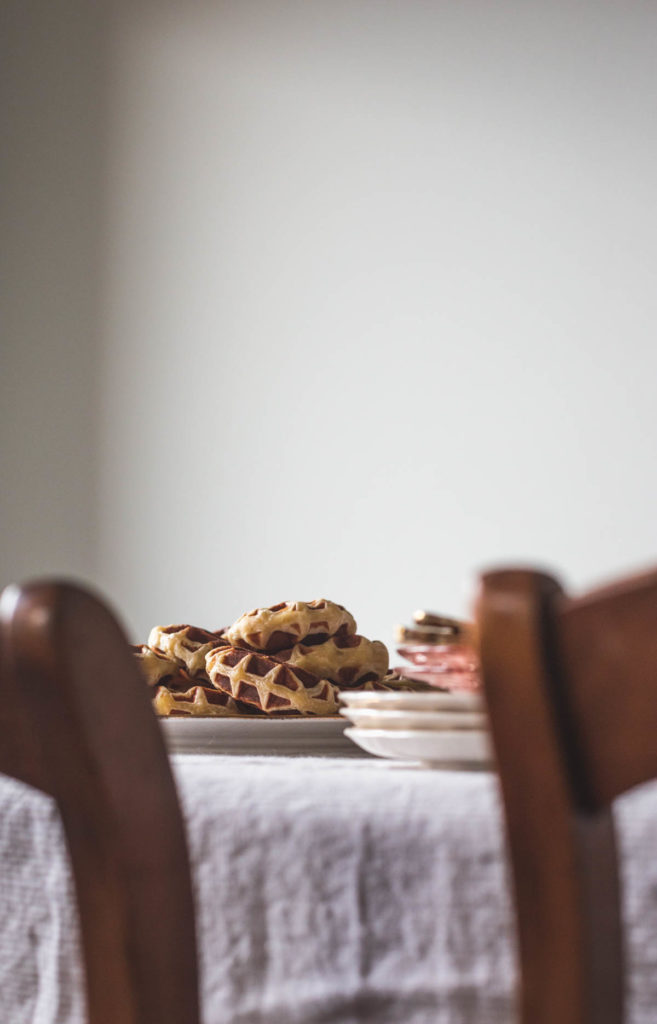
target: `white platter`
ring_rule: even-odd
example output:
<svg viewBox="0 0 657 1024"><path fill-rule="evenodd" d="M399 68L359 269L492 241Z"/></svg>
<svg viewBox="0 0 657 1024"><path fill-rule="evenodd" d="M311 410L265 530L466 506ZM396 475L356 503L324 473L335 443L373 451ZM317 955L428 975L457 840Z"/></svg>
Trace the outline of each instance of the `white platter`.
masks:
<svg viewBox="0 0 657 1024"><path fill-rule="evenodd" d="M481 694L463 691L455 692L396 692L374 691L354 691L342 690L339 695L341 701L349 707L385 708L401 710L434 711L481 711L485 708Z"/></svg>
<svg viewBox="0 0 657 1024"><path fill-rule="evenodd" d="M241 717L184 718L180 717L160 719L168 750L173 753L212 754L247 754L305 756L363 756L362 752L344 735L347 723L340 717L294 718L263 718Z"/></svg>
<svg viewBox="0 0 657 1024"><path fill-rule="evenodd" d="M434 711L428 710L414 711L374 708L349 707L341 709L340 714L347 718L358 728L408 730L450 730L473 729L481 730L486 728L487 718L483 712L453 711Z"/></svg>
<svg viewBox="0 0 657 1024"><path fill-rule="evenodd" d="M489 767L491 763L491 749L488 734L482 730L441 731L437 730L388 730L351 728L346 729L345 734L366 751L381 757L422 762L436 766L453 768L458 767Z"/></svg>

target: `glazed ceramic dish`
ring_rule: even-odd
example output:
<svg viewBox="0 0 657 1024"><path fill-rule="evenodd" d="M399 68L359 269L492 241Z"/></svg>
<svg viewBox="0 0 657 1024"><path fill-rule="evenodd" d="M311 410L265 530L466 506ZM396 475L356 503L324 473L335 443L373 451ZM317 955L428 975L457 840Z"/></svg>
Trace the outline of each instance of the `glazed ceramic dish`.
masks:
<svg viewBox="0 0 657 1024"><path fill-rule="evenodd" d="M341 702L351 708L374 708L424 712L428 711L441 712L453 711L470 712L480 712L484 710L483 700L480 694L468 692L414 692L404 691L394 692L372 691L356 691L342 690L339 695Z"/></svg>
<svg viewBox="0 0 657 1024"><path fill-rule="evenodd" d="M335 756L362 756L362 754L344 734L346 723L341 717L295 717L283 718L246 716L203 718L176 717L160 719L168 749L172 753L199 754L233 754Z"/></svg>
<svg viewBox="0 0 657 1024"><path fill-rule="evenodd" d="M491 763L491 750L488 734L483 730L382 730L352 727L345 730L345 735L364 750L379 757L410 761L417 761L436 767L453 768L489 768Z"/></svg>
<svg viewBox="0 0 657 1024"><path fill-rule="evenodd" d="M481 712L445 711L420 711L373 708L360 708L346 707L339 712L358 728L364 728L406 730L416 729L425 730L451 730L474 729L482 730L486 728L486 715Z"/></svg>

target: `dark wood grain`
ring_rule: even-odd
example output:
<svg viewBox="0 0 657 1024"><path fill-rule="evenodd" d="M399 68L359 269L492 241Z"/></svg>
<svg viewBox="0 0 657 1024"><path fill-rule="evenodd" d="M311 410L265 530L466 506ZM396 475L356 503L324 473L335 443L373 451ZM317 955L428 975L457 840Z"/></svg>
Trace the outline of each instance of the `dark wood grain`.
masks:
<svg viewBox="0 0 657 1024"><path fill-rule="evenodd" d="M559 638L561 658L567 678L571 712L586 774L586 786L592 805L602 805L634 786L657 776L657 571L604 589L568 603L561 618Z"/></svg>
<svg viewBox="0 0 657 1024"><path fill-rule="evenodd" d="M565 596L555 579L529 570L504 570L483 576L477 611L483 678L504 802L515 897L522 984L520 1003L522 1024L622 1024L625 988L617 857L611 805L614 798L635 785L657 778L657 571L635 577L572 600Z"/></svg>
<svg viewBox="0 0 657 1024"><path fill-rule="evenodd" d="M101 601L80 587L48 583L8 589L3 595L0 619L0 769L51 794L59 807L74 874L86 972L88 1017L90 1024L198 1024L197 965L192 891L184 829L172 774L160 730L145 687L120 627Z"/></svg>

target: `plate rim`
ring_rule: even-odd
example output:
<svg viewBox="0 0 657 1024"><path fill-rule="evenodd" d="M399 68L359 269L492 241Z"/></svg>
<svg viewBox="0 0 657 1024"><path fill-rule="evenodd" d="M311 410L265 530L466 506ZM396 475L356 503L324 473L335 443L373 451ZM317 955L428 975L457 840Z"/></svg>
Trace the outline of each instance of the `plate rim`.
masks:
<svg viewBox="0 0 657 1024"><path fill-rule="evenodd" d="M436 735L452 738L461 738L465 735L478 735L486 738L490 737L489 731L485 729L424 730L420 729L396 730L363 728L352 725L345 732L354 732L365 733L376 738L386 738L403 739L416 738L420 736L426 739L435 739Z"/></svg>
<svg viewBox="0 0 657 1024"><path fill-rule="evenodd" d="M161 719L161 735L170 754L236 755L253 756L318 756L353 757L357 751L363 756L363 751L343 734L349 723L341 716L285 717L270 719L248 716L190 716Z"/></svg>
<svg viewBox="0 0 657 1024"><path fill-rule="evenodd" d="M408 725L409 731L469 731L487 728L487 717L485 711L462 711L368 707L346 707L341 709L340 713L357 728L376 729L376 726L361 726L353 716L370 716L381 723L382 729L388 723L403 721L410 718L416 721L426 718L426 729L421 725ZM471 723L476 719L476 724L465 724L464 720ZM397 727L394 731L399 732L404 730Z"/></svg>
<svg viewBox="0 0 657 1024"><path fill-rule="evenodd" d="M174 724L177 726L182 724L194 727L197 723L228 724L245 723L259 727L263 724L281 723L307 726L310 723L316 724L343 723L340 714L330 716L287 716L225 715L204 715L158 716L158 720L162 723Z"/></svg>
<svg viewBox="0 0 657 1024"><path fill-rule="evenodd" d="M339 698L346 707L369 707L383 709L387 704L391 709L404 710L419 710L423 707L429 710L427 706L438 701L442 706L430 708L434 710L450 711L485 711L485 702L482 694L468 691L458 692L394 692L372 691L347 691L340 691ZM410 706L404 707L404 703L410 701L415 707Z"/></svg>

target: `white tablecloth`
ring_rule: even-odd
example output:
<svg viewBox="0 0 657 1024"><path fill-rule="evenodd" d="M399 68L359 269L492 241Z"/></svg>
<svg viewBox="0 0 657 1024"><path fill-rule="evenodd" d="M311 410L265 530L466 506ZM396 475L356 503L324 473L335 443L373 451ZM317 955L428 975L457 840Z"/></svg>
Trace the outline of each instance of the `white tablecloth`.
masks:
<svg viewBox="0 0 657 1024"><path fill-rule="evenodd" d="M487 773L443 772L374 760L214 757L176 757L175 768L189 833L197 902L204 1024L505 1024L512 1021L511 996L515 974L512 923L503 854L500 808L496 780ZM0 1020L17 1024L74 1024L84 1019L72 889L59 822L49 799L0 775ZM625 899L632 963L631 1024L653 1023L657 989L657 788L648 787L621 800L618 809L626 884Z"/></svg>

